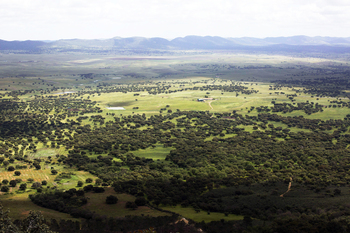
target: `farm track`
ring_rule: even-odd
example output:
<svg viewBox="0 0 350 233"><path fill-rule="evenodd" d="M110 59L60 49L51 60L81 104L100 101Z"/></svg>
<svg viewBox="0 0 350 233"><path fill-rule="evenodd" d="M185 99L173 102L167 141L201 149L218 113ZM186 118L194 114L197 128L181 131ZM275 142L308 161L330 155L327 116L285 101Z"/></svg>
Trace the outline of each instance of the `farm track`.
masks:
<svg viewBox="0 0 350 233"><path fill-rule="evenodd" d="M211 104L213 101L208 101L208 104L211 109L212 111L213 109L213 108Z"/></svg>

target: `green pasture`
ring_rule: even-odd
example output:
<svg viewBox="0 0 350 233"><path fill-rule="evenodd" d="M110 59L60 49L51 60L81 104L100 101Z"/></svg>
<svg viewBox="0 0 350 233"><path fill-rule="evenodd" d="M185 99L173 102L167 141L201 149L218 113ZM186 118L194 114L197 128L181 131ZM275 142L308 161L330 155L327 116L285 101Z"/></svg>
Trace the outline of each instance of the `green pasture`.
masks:
<svg viewBox="0 0 350 233"><path fill-rule="evenodd" d="M197 213L193 208L189 207L182 207L178 205L174 207L164 206L166 207L161 207L159 208L177 213L182 216L186 218L190 219L196 222L201 222L203 221L207 223L213 221L219 221L223 219L227 221L236 220L242 220L243 216L238 215L230 214L226 217L224 213L211 212L208 214L209 213L205 211L201 211Z"/></svg>
<svg viewBox="0 0 350 233"><path fill-rule="evenodd" d="M161 160L165 160L166 157L170 152L172 148L166 148L162 146L164 145L157 144L155 148L149 147L151 148L141 149L132 152L135 156L149 158L155 160L153 161Z"/></svg>
<svg viewBox="0 0 350 233"><path fill-rule="evenodd" d="M111 188L107 188L104 193L95 193L89 192L84 195L89 198L88 204L87 204L80 208L89 210L95 212L100 215L104 215L110 217L124 217L129 215L146 216L151 216L153 217L169 215L169 214L149 208L150 207L142 206L138 207L136 210L124 208L127 201L134 202L136 198L133 196L126 194L118 194ZM113 195L118 197L118 200L117 204L108 205L105 202L108 195Z"/></svg>
<svg viewBox="0 0 350 233"><path fill-rule="evenodd" d="M72 217L68 214L53 210L41 207L31 202L28 196L28 192L24 195L14 195L8 194L4 195L0 195L0 204L2 204L5 210L10 208L9 216L10 218L15 219L21 219L25 218L29 215L30 211L40 211L46 219L55 219L59 220L60 219L77 221L79 219L76 219Z"/></svg>
<svg viewBox="0 0 350 233"><path fill-rule="evenodd" d="M239 114L257 115L258 113L255 109L249 113L250 107L266 106L273 107L272 101L279 103L293 103L286 95L296 93L290 88L285 87L278 90L269 90L270 84L250 82L245 82L244 85L259 92L248 95L239 93L237 97L235 92L221 92L220 90L212 91L184 91L167 94L163 93L155 95L151 95L145 92L111 93L104 93L100 95L95 95L89 99L96 101L103 110L105 121L114 120L114 116L110 115L113 113L117 116L123 115L140 114L145 114L148 116L161 113L166 115L168 110L175 111L178 109L184 111L200 111L223 112L231 112L235 109ZM345 117L348 113L348 108L324 108L324 112L320 112L308 115L301 111L295 111L291 113L275 113L287 116L297 116L302 115L307 118L314 119L337 119ZM295 104L307 101L317 103L324 106L328 106L330 100L335 100L332 98L318 98L305 95L294 97ZM215 99L211 101L201 102L195 101L199 98L203 98L207 96ZM126 110L108 110L107 107L124 107ZM190 86L189 81L192 81L192 77L181 81L187 81L185 87ZM205 79L195 78L198 80L207 80ZM167 109L162 111L162 107ZM135 97L134 94L140 94ZM166 108L167 105L171 106ZM284 94L279 93L284 92Z"/></svg>
<svg viewBox="0 0 350 233"><path fill-rule="evenodd" d="M335 98L318 98L314 96L303 94L297 94L293 102L289 99L287 95L297 93L291 88L283 87L276 90L271 90L274 86L268 83L254 82L239 82L243 85L259 92L247 95L239 93L237 97L235 92L223 92L219 90L211 91L185 91L166 94L164 93L155 95L151 95L145 92L111 93L103 93L100 95L89 96L91 100L96 101L103 110L102 116L106 118L104 122L114 121L114 117L124 116L134 114L145 114L148 116L162 112L162 114L168 114L168 110L175 112L177 109L185 111L190 111L229 112L234 110L243 115L257 116L259 114L255 108L251 111L251 106L257 107L262 106L273 107L272 101L279 103L289 103L295 105L309 101L311 103L318 104L323 106L323 112L319 112L308 115L302 110L294 111L290 113L275 112L268 112L271 114L277 114L285 117L302 116L308 119L319 119L323 120L336 119L343 119L349 112L349 108L335 107L328 107ZM190 87L193 85L201 86L209 84L224 84L231 83L231 81L203 78L199 77L193 78L186 78L186 79L166 81L169 85L173 84L172 90L178 88L177 85L186 85L182 88ZM162 151L158 154L158 148L152 149L141 150L135 153L139 157L153 158L162 160L166 155L162 155ZM205 102L198 102L196 98L202 98L206 96L215 99ZM288 128L287 125L277 122L269 122L269 124L273 124L277 127ZM293 132L305 131L303 132L309 132L309 130L296 128L289 128ZM107 107L124 107L126 110L108 110ZM254 131L252 126L242 126L246 131L250 132ZM92 124L88 119L83 121L83 124ZM191 84L197 81L202 83ZM95 127L100 127L98 122ZM85 114L89 116L96 114ZM166 109L161 111L162 107ZM83 97L87 98L87 94ZM229 135L224 136L229 138Z"/></svg>
<svg viewBox="0 0 350 233"><path fill-rule="evenodd" d="M166 107L166 105L171 106L165 111L162 112L167 114L167 110L177 111L177 109L190 111L191 110L205 111L210 109L208 105L200 103L195 100L198 98L202 98L205 96L205 92L199 93L201 92L192 91L194 92L186 91L188 92L167 94L150 95L147 93L140 93L134 92L123 94L125 93L107 93L100 96L96 96L91 98L92 101L96 101L103 110L107 113L112 113L125 115L129 115L133 113L138 114L144 113L148 115L159 114L161 109ZM108 110L107 107L124 107L126 110ZM136 93L141 95L137 96L134 96ZM132 109L136 107L139 109Z"/></svg>
<svg viewBox="0 0 350 233"><path fill-rule="evenodd" d="M38 143L37 146L39 149L34 153L35 152L29 153L27 153L29 158L31 159L38 158L45 158L50 157L54 158L57 154L61 154L59 152L59 150L55 149L50 149L43 147L42 143Z"/></svg>

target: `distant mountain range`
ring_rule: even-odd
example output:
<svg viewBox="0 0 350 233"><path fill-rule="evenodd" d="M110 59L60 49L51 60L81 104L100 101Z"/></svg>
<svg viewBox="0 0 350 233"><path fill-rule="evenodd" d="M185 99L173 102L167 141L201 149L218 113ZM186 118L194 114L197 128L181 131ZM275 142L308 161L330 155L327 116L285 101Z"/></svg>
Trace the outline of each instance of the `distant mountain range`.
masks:
<svg viewBox="0 0 350 233"><path fill-rule="evenodd" d="M109 50L132 49L152 50L156 49L161 50L235 50L258 51L278 51L301 52L305 51L312 52L350 52L350 38L328 37L314 37L302 36L282 37L254 38L250 37L234 38L226 38L215 36L188 36L184 37L180 37L170 40L162 38L151 38L137 37L123 38L117 37L109 39L94 39L90 40L80 39L65 39L54 41L8 41L0 40L0 50L14 50L42 52L50 50L60 51L75 50Z"/></svg>

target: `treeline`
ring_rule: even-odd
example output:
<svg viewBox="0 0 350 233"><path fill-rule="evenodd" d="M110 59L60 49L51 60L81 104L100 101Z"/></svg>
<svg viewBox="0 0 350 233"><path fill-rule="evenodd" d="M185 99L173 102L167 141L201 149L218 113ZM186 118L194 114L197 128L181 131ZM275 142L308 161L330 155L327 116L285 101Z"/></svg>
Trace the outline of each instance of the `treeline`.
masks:
<svg viewBox="0 0 350 233"><path fill-rule="evenodd" d="M296 90L297 93L302 93L314 95L318 97L345 97L349 98L350 94L345 91L350 89L349 72L340 71L340 73L335 75L331 78L330 76L322 78L296 78L280 80L272 81L279 85L280 85L292 88L293 87L303 87L303 90Z"/></svg>
<svg viewBox="0 0 350 233"><path fill-rule="evenodd" d="M162 94L168 94L185 91L212 91L219 90L223 92L234 92L242 94L248 94L257 93L257 90L250 89L246 86L242 86L240 82L236 83L232 82L228 85L218 85L214 84L210 85L205 85L208 81L184 82L184 83L192 85L197 84L204 84L201 86L185 87L184 85L180 85L176 90L170 83L164 82L156 82L148 81L143 83L131 84L119 84L117 85L103 82L98 84L96 87L86 86L84 90L71 93L64 94L59 96L55 95L49 95L61 89L64 90L69 90L72 88L65 88L51 87L51 89L41 89L21 90L11 91L0 94L0 98L3 98L7 96L13 98L13 100L19 100L19 96L27 95L28 94L32 94L38 98L44 99L43 95L47 95L47 97L59 99L68 97L75 98L80 97L84 95L93 95L97 94L119 92L123 93L134 92L146 92L153 95ZM46 80L40 80L43 82L37 82L43 84ZM52 84L47 86L53 86Z"/></svg>
<svg viewBox="0 0 350 233"><path fill-rule="evenodd" d="M277 112L288 113L299 110L304 112L309 115L313 114L311 113L323 112L323 107L327 107L328 106L324 106L317 104L319 103L314 104L313 102L309 103L308 101L304 103L292 103L294 104L286 103L277 103L274 101L272 101L273 107L263 106L256 107L252 106L248 112L252 112L255 108L258 112ZM332 107L332 105L329 106Z"/></svg>
<svg viewBox="0 0 350 233"><path fill-rule="evenodd" d="M53 190L47 190L43 193L33 194L29 195L29 197L33 203L43 207L56 210L62 212L71 214L75 216L74 214L77 208L87 204L88 200L84 195L86 193L82 190L71 189L67 191ZM79 217L81 216L76 216Z"/></svg>

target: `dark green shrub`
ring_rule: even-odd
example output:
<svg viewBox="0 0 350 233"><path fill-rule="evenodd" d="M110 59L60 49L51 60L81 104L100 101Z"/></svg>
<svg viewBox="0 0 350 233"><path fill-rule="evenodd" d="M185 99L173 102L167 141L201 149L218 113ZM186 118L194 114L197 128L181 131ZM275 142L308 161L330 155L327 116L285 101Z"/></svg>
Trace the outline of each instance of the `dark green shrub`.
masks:
<svg viewBox="0 0 350 233"><path fill-rule="evenodd" d="M106 204L116 204L118 202L118 198L116 196L110 195L111 196L107 196L106 199Z"/></svg>

